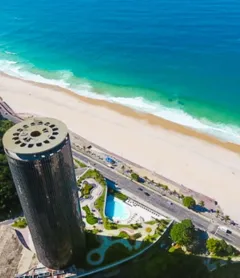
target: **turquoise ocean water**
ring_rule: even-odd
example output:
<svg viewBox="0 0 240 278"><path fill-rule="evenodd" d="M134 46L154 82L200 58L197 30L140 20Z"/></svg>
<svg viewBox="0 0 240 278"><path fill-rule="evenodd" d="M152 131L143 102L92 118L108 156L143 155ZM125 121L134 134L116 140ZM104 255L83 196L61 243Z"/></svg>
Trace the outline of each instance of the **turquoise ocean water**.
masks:
<svg viewBox="0 0 240 278"><path fill-rule="evenodd" d="M127 0L71 0L67 1L59 0L37 0L0 0L0 70L14 76L45 83L55 84L74 90L77 94L123 104L138 110L150 113L232 142L240 142L240 2L236 0Z"/></svg>

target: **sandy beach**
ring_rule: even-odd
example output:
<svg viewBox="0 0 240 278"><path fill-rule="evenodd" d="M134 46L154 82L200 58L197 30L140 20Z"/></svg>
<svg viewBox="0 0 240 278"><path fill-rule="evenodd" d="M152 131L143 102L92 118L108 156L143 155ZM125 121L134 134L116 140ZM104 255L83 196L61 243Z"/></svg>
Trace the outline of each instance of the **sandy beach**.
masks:
<svg viewBox="0 0 240 278"><path fill-rule="evenodd" d="M17 79L1 74L0 79L0 96L18 113L28 113L57 118L65 122L70 130L103 147L110 151L177 182L217 200L226 214L240 223L240 216L238 212L238 205L240 193L239 183L240 179L240 146L230 143L220 141L215 138L194 131L151 115L139 113L123 106L102 101L81 97L67 90L48 85L38 84Z"/></svg>

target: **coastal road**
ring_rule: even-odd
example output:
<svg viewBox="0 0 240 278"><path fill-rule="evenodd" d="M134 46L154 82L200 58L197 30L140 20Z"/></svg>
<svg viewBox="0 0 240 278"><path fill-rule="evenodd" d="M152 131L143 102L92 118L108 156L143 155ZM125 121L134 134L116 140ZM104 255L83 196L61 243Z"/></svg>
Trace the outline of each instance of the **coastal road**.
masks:
<svg viewBox="0 0 240 278"><path fill-rule="evenodd" d="M213 232L211 227L213 226L212 222L204 217L190 210L185 208L178 204L170 201L166 198L155 192L143 186L138 184L119 174L112 169L102 165L102 164L73 150L73 155L85 163L91 165L102 173L105 178L109 179L117 184L118 188L123 189L129 192L136 197L136 201L147 203L156 208L156 211L161 211L163 215L172 217L180 221L186 219L191 219L193 223L196 227L208 232L212 233L216 236L225 240L236 247L240 247L240 236L234 233L230 234L227 234L219 229L217 223L215 228L216 233Z"/></svg>
<svg viewBox="0 0 240 278"><path fill-rule="evenodd" d="M240 247L240 237L236 234L233 232L231 233L227 233L219 229L218 228L215 234L217 236L229 243L237 247Z"/></svg>
<svg viewBox="0 0 240 278"><path fill-rule="evenodd" d="M136 196L136 200L140 201L140 203L142 199L145 203L148 203L162 211L166 216L170 215L178 220L182 220L188 218L192 219L193 223L199 228L206 230L210 223L210 221L183 207L175 203L171 202L167 199L147 188L136 183L121 175L117 173L113 170L104 166L98 162L79 153L73 150L73 155L85 163L90 164L100 171L103 175L103 176L112 181L116 183L119 188L122 188L128 191L135 196Z"/></svg>

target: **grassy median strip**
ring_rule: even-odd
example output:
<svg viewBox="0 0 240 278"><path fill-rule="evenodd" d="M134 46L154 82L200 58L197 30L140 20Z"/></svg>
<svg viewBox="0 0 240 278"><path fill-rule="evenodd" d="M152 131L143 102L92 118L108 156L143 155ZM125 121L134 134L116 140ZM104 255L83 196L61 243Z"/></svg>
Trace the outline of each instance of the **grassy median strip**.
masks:
<svg viewBox="0 0 240 278"><path fill-rule="evenodd" d="M83 168L87 167L87 165L80 161L76 159L74 159L74 161L79 167Z"/></svg>

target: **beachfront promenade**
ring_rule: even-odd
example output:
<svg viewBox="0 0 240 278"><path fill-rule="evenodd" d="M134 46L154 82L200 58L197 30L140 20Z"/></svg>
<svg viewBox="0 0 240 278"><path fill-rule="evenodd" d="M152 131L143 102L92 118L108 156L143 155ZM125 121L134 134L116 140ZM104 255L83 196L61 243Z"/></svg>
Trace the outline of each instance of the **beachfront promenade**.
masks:
<svg viewBox="0 0 240 278"><path fill-rule="evenodd" d="M169 217L178 221L185 219L191 219L196 227L206 231L213 234L218 237L225 240L231 244L239 248L240 246L240 235L234 232L231 234L227 234L218 229L219 225L216 223L212 223L211 219L203 216L176 203L170 204L169 200L163 197L159 194L139 184L137 184L126 177L117 173L117 172L112 169L105 166L97 161L90 158L80 153L73 150L73 155L85 163L92 165L104 175L107 179L111 180L117 184L118 188L124 192L135 201L139 202L163 215ZM149 194L149 196L146 195L145 192ZM137 189L142 187L142 190Z"/></svg>

